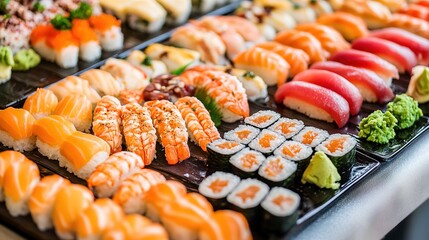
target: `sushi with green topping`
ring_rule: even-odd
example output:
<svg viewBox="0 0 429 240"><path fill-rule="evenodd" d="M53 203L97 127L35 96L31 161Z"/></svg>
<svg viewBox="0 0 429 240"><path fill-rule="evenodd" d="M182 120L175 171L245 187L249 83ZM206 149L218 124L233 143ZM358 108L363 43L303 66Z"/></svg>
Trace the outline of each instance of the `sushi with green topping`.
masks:
<svg viewBox="0 0 429 240"><path fill-rule="evenodd" d="M276 156L280 156L284 158L292 161L296 163L297 167L296 176L300 178L310 162L311 156L313 152L312 148L301 143L293 141L285 141L280 147L276 149L274 153Z"/></svg>
<svg viewBox="0 0 429 240"><path fill-rule="evenodd" d="M208 166L210 171L217 170L222 170L226 171L230 170L229 161L230 157L238 152L244 148L245 146L237 142L223 139L219 139L212 142L207 146L208 152Z"/></svg>
<svg viewBox="0 0 429 240"><path fill-rule="evenodd" d="M237 175L242 178L251 177L255 176L260 166L265 160L265 156L261 153L257 151L251 150L249 148L245 148L230 158L231 168L232 166L232 171Z"/></svg>
<svg viewBox="0 0 429 240"><path fill-rule="evenodd" d="M329 133L327 131L313 127L305 127L296 135L292 138L292 140L303 143L304 144L311 147L315 147L321 143L324 140L329 137Z"/></svg>
<svg viewBox="0 0 429 240"><path fill-rule="evenodd" d="M202 181L199 186L199 192L208 199L208 201L212 204L215 209L220 209L226 207L226 198L229 193L238 185L240 181L239 177L232 174L219 171L209 176Z"/></svg>
<svg viewBox="0 0 429 240"><path fill-rule="evenodd" d="M281 118L271 126L268 129L281 134L287 139L291 138L304 128L304 124L302 121L294 119L285 118Z"/></svg>
<svg viewBox="0 0 429 240"><path fill-rule="evenodd" d="M261 132L255 139L250 142L249 147L262 153L267 156L271 155L275 149L279 147L286 139L281 134L274 132L270 130L265 129L261 131Z"/></svg>
<svg viewBox="0 0 429 240"><path fill-rule="evenodd" d="M239 125L238 127L234 129L224 133L224 138L228 140L235 141L246 145L250 143L260 132L260 130L254 127L247 125Z"/></svg>
<svg viewBox="0 0 429 240"><path fill-rule="evenodd" d="M263 129L266 128L271 125L275 122L280 118L280 114L270 110L263 110L257 112L250 116L246 118L245 118L244 122L255 127Z"/></svg>

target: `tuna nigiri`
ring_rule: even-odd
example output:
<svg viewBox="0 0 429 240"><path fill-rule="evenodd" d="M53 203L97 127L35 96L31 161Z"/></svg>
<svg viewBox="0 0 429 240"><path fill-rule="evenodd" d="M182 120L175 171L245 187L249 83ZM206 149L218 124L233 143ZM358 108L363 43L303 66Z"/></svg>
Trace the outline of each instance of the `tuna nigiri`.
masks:
<svg viewBox="0 0 429 240"><path fill-rule="evenodd" d="M36 139L33 135L33 125L35 121L34 117L27 110L10 107L0 111L0 142L4 145L8 147L12 148L17 151L32 151L35 147Z"/></svg>
<svg viewBox="0 0 429 240"><path fill-rule="evenodd" d="M212 221L205 222L202 226L199 232L199 239L206 240L231 239L252 240L252 235L248 223L245 217L240 213L234 211L228 210L220 210L213 213Z"/></svg>
<svg viewBox="0 0 429 240"><path fill-rule="evenodd" d="M115 96L119 95L119 93L121 89L121 87L118 81L109 73L105 71L97 69L91 69L87 71L80 75L81 78L86 80L88 81L90 86L95 89L100 96L109 95Z"/></svg>
<svg viewBox="0 0 429 240"><path fill-rule="evenodd" d="M101 55L101 48L99 42L98 37L94 30L90 26L89 21L85 19L73 19L72 23L72 27L71 31L73 36L79 41L79 56L82 60L90 62L98 59Z"/></svg>
<svg viewBox="0 0 429 240"><path fill-rule="evenodd" d="M341 33L346 40L351 41L358 38L368 35L368 30L366 24L363 19L359 17L349 13L343 12L336 12L331 14L326 14L322 16L317 19L317 23L329 26Z"/></svg>
<svg viewBox="0 0 429 240"><path fill-rule="evenodd" d="M101 14L99 15L94 15L89 18L89 21L92 27L95 31L100 41L101 48L106 51L114 51L119 50L123 47L124 37L120 27L120 21L111 15L105 14Z"/></svg>
<svg viewBox="0 0 429 240"><path fill-rule="evenodd" d="M314 69L320 69L330 71L342 76L349 81L358 88L365 101L370 102L386 103L391 100L394 96L393 92L385 82L377 75L374 72L359 68L342 64L337 62L328 61L326 62L320 62L312 65L311 68Z"/></svg>
<svg viewBox="0 0 429 240"><path fill-rule="evenodd" d="M62 116L69 121L73 123L77 130L87 132L89 132L91 126L92 118L92 105L90 101L86 96L74 95L68 95L61 100L55 109L54 114Z"/></svg>
<svg viewBox="0 0 429 240"><path fill-rule="evenodd" d="M276 92L274 97L276 102L283 102L284 105L294 110L296 110L312 118L323 120L329 122L335 122L340 129L345 126L349 118L350 112L348 103L345 99L336 93L328 89L310 83L297 81L292 81L294 82L287 83L281 86Z"/></svg>
<svg viewBox="0 0 429 240"><path fill-rule="evenodd" d="M373 54L366 52L351 49L338 52L329 58L330 62L331 61L339 62L343 64L365 69L370 70L374 72L384 80L386 84L390 86L392 78L398 79L399 77L398 69L393 65L381 58Z"/></svg>
<svg viewBox="0 0 429 240"><path fill-rule="evenodd" d="M7 169L13 164L17 164L28 159L22 153L10 150L8 150L0 153L0 202L4 201L4 190L3 192L4 186L4 177Z"/></svg>
<svg viewBox="0 0 429 240"><path fill-rule="evenodd" d="M149 80L145 72L126 61L121 59L109 58L106 62L100 69L108 72L115 77L118 82L120 83L121 89L135 90L144 88L149 84Z"/></svg>
<svg viewBox="0 0 429 240"><path fill-rule="evenodd" d="M81 78L74 76L69 76L67 77L61 81L51 86L49 89L54 92L60 102L64 97L65 97L69 95L74 94L85 96L93 103L97 103L100 99L101 98L99 94L94 89L90 87L89 82Z"/></svg>
<svg viewBox="0 0 429 240"><path fill-rule="evenodd" d="M58 103L58 100L54 93L50 90L41 88L38 88L35 93L28 97L25 102L23 108L24 109L28 111L33 115L36 120L38 119L46 116L52 114L56 107Z"/></svg>

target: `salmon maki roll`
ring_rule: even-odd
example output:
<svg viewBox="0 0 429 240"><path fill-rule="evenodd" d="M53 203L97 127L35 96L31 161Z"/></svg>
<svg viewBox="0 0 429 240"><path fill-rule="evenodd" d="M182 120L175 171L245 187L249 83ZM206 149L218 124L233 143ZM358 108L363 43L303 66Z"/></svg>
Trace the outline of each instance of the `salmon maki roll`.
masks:
<svg viewBox="0 0 429 240"><path fill-rule="evenodd" d="M284 60L281 56L273 52L257 47L255 48L248 49L242 52L234 58L233 62L235 67L251 71L260 76L265 81L268 86L272 86L277 84L278 87L285 82L289 74L290 66L288 62Z"/></svg>
<svg viewBox="0 0 429 240"><path fill-rule="evenodd" d="M74 125L64 117L57 115L52 115L35 121L33 128L33 134L37 137L36 144L40 153L50 159L58 160L60 155L59 150L60 147L66 137L77 131Z"/></svg>
<svg viewBox="0 0 429 240"><path fill-rule="evenodd" d="M58 100L54 93L50 90L41 88L38 88L35 93L28 97L25 102L23 108L24 109L28 111L33 115L36 120L38 119L52 114L56 107L58 103Z"/></svg>
<svg viewBox="0 0 429 240"><path fill-rule="evenodd" d="M72 27L71 31L73 36L79 41L79 57L84 61L90 62L94 61L99 58L100 58L101 54L101 47L99 43L98 37L94 30L91 27L88 20L84 19L72 19Z"/></svg>
<svg viewBox="0 0 429 240"><path fill-rule="evenodd" d="M94 89L90 87L89 82L81 78L74 76L69 76L67 77L61 81L51 86L49 89L50 90L54 92L58 99L60 101L67 96L73 94L84 96L85 96L94 104L98 102L101 98L99 94Z"/></svg>
<svg viewBox="0 0 429 240"><path fill-rule="evenodd" d="M77 239L81 240L88 239L100 239L103 232L109 229L114 226L118 223L123 220L124 216L123 210L112 200L108 198L100 198L82 212L77 219L75 224L76 232Z"/></svg>
<svg viewBox="0 0 429 240"><path fill-rule="evenodd" d="M70 185L70 181L58 175L53 175L43 177L39 183L35 187L31 194L28 205L33 220L36 224L39 230L44 231L53 227L52 219L52 215L54 204L55 199L58 192L66 186Z"/></svg>
<svg viewBox="0 0 429 240"><path fill-rule="evenodd" d="M92 128L94 135L106 141L109 145L112 153L118 152L122 150L122 139L123 137L121 133L121 116L122 114L121 105L118 99L112 96L104 96L97 104L94 110L94 115L93 119Z"/></svg>
<svg viewBox="0 0 429 240"><path fill-rule="evenodd" d="M384 27L394 27L409 31L410 32L418 35L427 39L429 38L429 22L426 21L422 19L407 15L398 13L394 13L396 14L393 14L390 20Z"/></svg>
<svg viewBox="0 0 429 240"><path fill-rule="evenodd" d="M203 224L199 232L199 239L204 240L214 240L229 239L252 240L252 235L248 223L245 217L240 213L234 211L228 210L220 210L213 213L212 221L206 222Z"/></svg>
<svg viewBox="0 0 429 240"><path fill-rule="evenodd" d="M185 97L179 99L175 104L181 113L182 116L186 123L188 130L190 134L191 141L195 142L199 146L205 151L207 151L207 145L213 141L219 139L220 135L213 122L210 117L210 114L201 102L197 98L193 97Z"/></svg>
<svg viewBox="0 0 429 240"><path fill-rule="evenodd" d="M4 177L7 170L11 165L16 164L25 160L29 160L22 153L10 150L0 152L0 202L4 201L5 196L4 195Z"/></svg>
<svg viewBox="0 0 429 240"><path fill-rule="evenodd" d="M349 41L368 35L369 31L368 31L366 23L364 22L362 18L352 14L344 12L334 12L334 13L321 16L317 19L317 23L329 26L340 32L345 39Z"/></svg>
<svg viewBox="0 0 429 240"><path fill-rule="evenodd" d="M94 197L90 190L82 185L74 184L70 184L59 191L56 196L53 206L53 211L52 215L53 223L57 236L61 239L73 239L75 235L76 227L76 222L80 214L91 205L94 201Z"/></svg>
<svg viewBox="0 0 429 240"><path fill-rule="evenodd" d="M92 118L92 105L90 101L86 96L74 95L68 95L60 101L55 110L54 114L62 116L69 121L75 126L77 130L85 132L89 132L91 126Z"/></svg>
<svg viewBox="0 0 429 240"><path fill-rule="evenodd" d="M119 83L122 89L133 90L139 90L145 88L149 83L149 79L144 71L136 67L130 63L124 60L120 59L109 58L106 62L100 69L104 71L108 72L113 76L114 76Z"/></svg>
<svg viewBox="0 0 429 240"><path fill-rule="evenodd" d="M142 158L145 165L150 165L154 158L156 158L156 145L157 139L156 130L153 125L150 113L148 109L136 103L130 103L122 107L122 112L123 130L126 144L128 150L136 154Z"/></svg>
<svg viewBox="0 0 429 240"><path fill-rule="evenodd" d="M159 139L162 145L165 149L165 154L168 164L177 164L177 163L187 159L190 157L190 151L187 143L188 141L188 133L186 128L186 124L176 106L172 103L166 100L156 100L154 101L146 102L144 106L148 107L150 113L153 120L153 124L159 136Z"/></svg>
<svg viewBox="0 0 429 240"><path fill-rule="evenodd" d="M90 86L95 89L100 96L108 95L117 96L121 90L121 87L118 81L109 73L105 71L97 69L91 69L87 71L80 75L81 78L86 80L88 81Z"/></svg>
<svg viewBox="0 0 429 240"><path fill-rule="evenodd" d="M121 22L111 15L105 14L100 14L98 15L94 15L89 18L89 22L91 26L94 30L97 35L100 42L101 47L106 51L114 51L122 49L124 42L124 36L121 30L120 26Z"/></svg>
<svg viewBox="0 0 429 240"><path fill-rule="evenodd" d="M33 127L35 120L31 113L26 110L9 107L3 110L0 110L0 141L3 145L7 147L12 148L17 151L30 151L35 148L36 138L33 134Z"/></svg>
<svg viewBox="0 0 429 240"><path fill-rule="evenodd" d="M128 176L120 185L118 189L113 196L113 200L122 207L127 214L134 213L138 213L143 214L146 210L146 204L145 197L148 191L154 186L161 183L165 182L166 180L164 176L158 172L152 170L146 169L141 169L136 172Z"/></svg>
<svg viewBox="0 0 429 240"><path fill-rule="evenodd" d="M6 207L11 215L15 217L28 214L29 210L28 206L28 202L31 194L40 179L40 175L38 167L35 163L27 159L15 164L11 164L7 169L4 176L3 183L4 193L5 195Z"/></svg>
<svg viewBox="0 0 429 240"><path fill-rule="evenodd" d="M66 167L68 171L83 179L87 179L90 175L96 168L100 164L106 160L110 152L110 148L108 144L103 140L93 135L84 133L77 131L71 135L66 138L60 147L60 154L59 163L61 167Z"/></svg>
<svg viewBox="0 0 429 240"><path fill-rule="evenodd" d="M310 58L310 63L321 61L325 61L328 54L323 48L319 40L311 34L307 32L295 30L286 30L278 34L274 40L275 41L287 46L300 49L307 53Z"/></svg>
<svg viewBox="0 0 429 240"><path fill-rule="evenodd" d="M137 155L131 152L122 151L111 155L93 171L87 181L89 188L93 190L93 191L97 197L111 197L115 193L118 188L120 184L126 177L144 167L144 163L142 159Z"/></svg>

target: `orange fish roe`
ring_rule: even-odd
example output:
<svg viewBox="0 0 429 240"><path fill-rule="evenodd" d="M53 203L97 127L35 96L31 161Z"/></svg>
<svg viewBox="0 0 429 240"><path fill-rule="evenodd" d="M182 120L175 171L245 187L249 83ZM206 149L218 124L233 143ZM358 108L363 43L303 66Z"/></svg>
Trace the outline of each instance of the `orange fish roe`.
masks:
<svg viewBox="0 0 429 240"><path fill-rule="evenodd" d="M229 182L226 180L216 179L215 181L211 182L209 186L208 186L213 192L214 193L219 193L227 186Z"/></svg>
<svg viewBox="0 0 429 240"><path fill-rule="evenodd" d="M38 42L43 39L48 38L49 35L56 31L56 29L51 25L38 25L36 28L35 27L31 33L30 38L31 44L34 44Z"/></svg>
<svg viewBox="0 0 429 240"><path fill-rule="evenodd" d="M272 134L266 133L268 134L266 134L259 139L259 145L263 147L263 148L267 148L271 146L271 141L275 140L276 138L276 136Z"/></svg>
<svg viewBox="0 0 429 240"><path fill-rule="evenodd" d="M239 145L239 143L233 142L226 142L216 145L218 148L223 149L231 149Z"/></svg>
<svg viewBox="0 0 429 240"><path fill-rule="evenodd" d="M91 16L89 19L90 24L96 29L100 31L104 31L108 30L113 26L120 26L121 23L119 19L118 21L114 16L107 14L99 14L101 15Z"/></svg>
<svg viewBox="0 0 429 240"><path fill-rule="evenodd" d="M336 152L338 150L342 150L344 147L344 143L346 142L346 138L344 137L342 138L334 139L330 141L330 142L325 145L328 150L332 153Z"/></svg>
<svg viewBox="0 0 429 240"><path fill-rule="evenodd" d="M298 153L300 152L302 148L297 144L290 144L292 145L287 145L282 148L282 151L285 156L293 157Z"/></svg>
<svg viewBox="0 0 429 240"><path fill-rule="evenodd" d="M241 198L243 203L244 203L248 200L246 199L254 199L256 195L260 190L260 187L252 185L242 191L236 194L236 196Z"/></svg>
<svg viewBox="0 0 429 240"><path fill-rule="evenodd" d="M249 135L253 132L247 129L243 129L245 130L237 131L236 133L238 138L241 139L245 139L249 137Z"/></svg>
<svg viewBox="0 0 429 240"><path fill-rule="evenodd" d="M256 123L257 124L261 124L266 122L272 119L273 116L269 115L261 115L263 116L259 116L253 119L252 122Z"/></svg>
<svg viewBox="0 0 429 240"><path fill-rule="evenodd" d="M293 198L287 196L281 195L278 196L272 200L273 203L278 206L283 210L284 210L283 205L284 203L289 204L289 205L293 203Z"/></svg>
<svg viewBox="0 0 429 240"><path fill-rule="evenodd" d="M311 131L307 131L303 136L302 139L302 143L306 144L308 145L312 143L314 139L318 136L318 133L310 130Z"/></svg>
<svg viewBox="0 0 429 240"><path fill-rule="evenodd" d="M71 45L78 46L78 41L72 34L70 30L56 30L48 39L47 37L47 42L48 46L52 47L53 49L60 50Z"/></svg>
<svg viewBox="0 0 429 240"><path fill-rule="evenodd" d="M278 158L274 160L269 162L267 167L266 167L264 171L266 172L268 176L272 177L276 176L280 174L284 168L284 166L279 158Z"/></svg>
<svg viewBox="0 0 429 240"><path fill-rule="evenodd" d="M296 127L297 123L293 122L283 122L278 125L277 125L275 129L278 131L280 131L284 134L288 134L292 132L291 128L292 128Z"/></svg>
<svg viewBox="0 0 429 240"><path fill-rule="evenodd" d="M95 32L90 26L89 21L84 19L73 19L72 24L72 29L71 29L73 36L79 39L80 43L84 43L92 41L97 41L98 43L98 38Z"/></svg>
<svg viewBox="0 0 429 240"><path fill-rule="evenodd" d="M244 168L251 169L254 165L258 163L258 160L255 154L253 154L249 153L242 157L241 156L242 165Z"/></svg>

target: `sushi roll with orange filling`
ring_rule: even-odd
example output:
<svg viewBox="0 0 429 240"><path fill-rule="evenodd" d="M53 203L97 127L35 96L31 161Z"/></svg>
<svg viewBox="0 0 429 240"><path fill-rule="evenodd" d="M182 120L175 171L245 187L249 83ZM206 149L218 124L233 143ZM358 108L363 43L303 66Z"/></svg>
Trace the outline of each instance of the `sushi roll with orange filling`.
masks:
<svg viewBox="0 0 429 240"><path fill-rule="evenodd" d="M28 111L33 115L36 120L43 117L53 114L53 112L58 104L58 100L54 93L50 90L41 88L38 88L35 93L28 97L25 102L23 108L24 109Z"/></svg>
<svg viewBox="0 0 429 240"><path fill-rule="evenodd" d="M245 148L236 154L231 157L229 162L231 163L233 173L242 178L250 177L254 177L256 174L258 169L261 165L266 159L264 155L261 153L257 151L251 150L249 148Z"/></svg>
<svg viewBox="0 0 429 240"><path fill-rule="evenodd" d="M23 161L28 159L21 153L16 151L8 150L0 153L0 202L4 201L5 198L4 193L4 177L7 170L11 165L16 164Z"/></svg>
<svg viewBox="0 0 429 240"><path fill-rule="evenodd" d="M327 138L329 137L329 133L327 131L313 127L304 127L299 133L292 138L293 140L304 144L310 147L314 148Z"/></svg>
<svg viewBox="0 0 429 240"><path fill-rule="evenodd" d="M285 141L279 148L275 150L274 154L281 157L291 161L297 164L297 169L295 175L298 177L295 179L299 180L302 175L304 171L307 167L310 161L313 152L312 148L301 143L293 141Z"/></svg>
<svg viewBox="0 0 429 240"><path fill-rule="evenodd" d="M229 160L231 156L237 153L245 147L244 145L239 143L239 142L222 139L219 139L212 142L207 146L208 152L208 159L207 159L209 170L217 170L221 171L224 170L226 171L230 169Z"/></svg>
<svg viewBox="0 0 429 240"><path fill-rule="evenodd" d="M100 42L101 47L106 51L114 51L122 49L124 42L124 36L122 32L120 26L121 22L111 15L105 14L101 14L99 15L94 15L89 18L89 22L91 26L94 30L97 35Z"/></svg>
<svg viewBox="0 0 429 240"><path fill-rule="evenodd" d="M270 110L262 110L246 118L245 118L244 122L255 127L262 129L266 128L275 122L280 118L280 114Z"/></svg>
<svg viewBox="0 0 429 240"><path fill-rule="evenodd" d="M297 169L297 164L280 156L271 156L266 159L258 171L258 176L263 182L267 183L270 187L277 186L287 187L294 183ZM303 154L307 154L304 152L303 150Z"/></svg>
<svg viewBox="0 0 429 240"><path fill-rule="evenodd" d="M206 178L201 182L198 189L200 194L206 197L208 201L212 204L215 209L222 209L226 207L226 198L229 193L239 184L240 178L234 174L217 171Z"/></svg>
<svg viewBox="0 0 429 240"><path fill-rule="evenodd" d="M212 217L212 221L204 223L201 228L199 232L199 239L204 240L232 239L249 240L253 239L252 234L247 221L245 217L241 214L237 212L229 210L219 210L214 213Z"/></svg>
<svg viewBox="0 0 429 240"><path fill-rule="evenodd" d="M60 101L55 110L54 114L62 116L69 121L75 126L77 130L85 132L89 132L91 126L92 120L92 105L90 101L86 96L74 95L68 95Z"/></svg>
<svg viewBox="0 0 429 240"><path fill-rule="evenodd" d="M269 127L269 130L282 134L286 139L288 139L295 135L299 132L304 128L304 124L302 121L294 119L284 118L280 118L280 119Z"/></svg>
<svg viewBox="0 0 429 240"><path fill-rule="evenodd" d="M91 27L88 20L84 19L73 19L72 23L72 27L71 31L73 36L79 41L79 57L84 61L90 62L94 61L99 58L100 58L101 54L101 47L99 43L98 37L94 30Z"/></svg>
<svg viewBox="0 0 429 240"><path fill-rule="evenodd" d="M0 110L0 142L7 147L12 148L17 151L30 151L35 148L36 138L33 134L33 127L35 120L31 113L26 110L9 107L3 110Z"/></svg>
<svg viewBox="0 0 429 240"><path fill-rule="evenodd" d="M234 129L224 133L224 139L234 141L243 144L247 145L248 144L260 133L260 129L247 125L239 125L238 127Z"/></svg>
<svg viewBox="0 0 429 240"><path fill-rule="evenodd" d="M261 131L261 132L256 138L249 143L249 147L264 154L264 155L269 156L278 147L286 140L284 136L280 134L267 129L265 129Z"/></svg>

